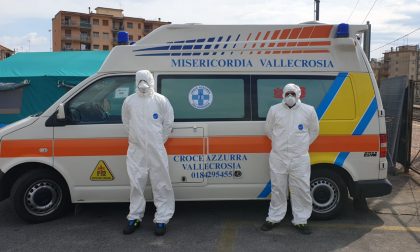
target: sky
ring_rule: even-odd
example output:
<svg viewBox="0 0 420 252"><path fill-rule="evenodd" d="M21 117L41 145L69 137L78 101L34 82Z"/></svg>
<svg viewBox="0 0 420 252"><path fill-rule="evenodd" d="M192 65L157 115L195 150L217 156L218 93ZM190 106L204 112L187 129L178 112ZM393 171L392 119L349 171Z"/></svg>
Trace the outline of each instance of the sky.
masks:
<svg viewBox="0 0 420 252"><path fill-rule="evenodd" d="M103 7L123 9L124 16L146 18L144 19L168 21L177 24L190 23L215 24L295 24L314 20L314 0L308 0L175 0L43 0L21 0L17 1L9 0L0 0L0 14L0 45L19 52L45 52L51 50L51 33L52 19L59 10L88 13L89 6L93 12L96 7ZM371 58L382 58L384 51L388 51L393 47L404 45L415 45L420 44L420 0L320 0L320 17L319 22L331 24L343 23L358 24L365 24L367 20L372 24ZM401 37L404 38L391 42Z"/></svg>

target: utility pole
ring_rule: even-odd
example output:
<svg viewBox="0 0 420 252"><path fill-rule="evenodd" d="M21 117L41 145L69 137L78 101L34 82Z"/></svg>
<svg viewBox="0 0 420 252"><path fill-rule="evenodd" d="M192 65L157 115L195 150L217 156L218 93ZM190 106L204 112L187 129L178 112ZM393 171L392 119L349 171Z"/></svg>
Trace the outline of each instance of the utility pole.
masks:
<svg viewBox="0 0 420 252"><path fill-rule="evenodd" d="M314 0L314 7L315 21L319 21L319 8L320 0Z"/></svg>
<svg viewBox="0 0 420 252"><path fill-rule="evenodd" d="M371 25L369 21L367 21L368 30L364 32L363 43L363 48L366 55L369 61L370 59L370 54L371 36Z"/></svg>
<svg viewBox="0 0 420 252"><path fill-rule="evenodd" d="M49 31L49 36L50 36L49 40L50 44L50 52L52 52L52 32L51 34L52 29L47 30Z"/></svg>

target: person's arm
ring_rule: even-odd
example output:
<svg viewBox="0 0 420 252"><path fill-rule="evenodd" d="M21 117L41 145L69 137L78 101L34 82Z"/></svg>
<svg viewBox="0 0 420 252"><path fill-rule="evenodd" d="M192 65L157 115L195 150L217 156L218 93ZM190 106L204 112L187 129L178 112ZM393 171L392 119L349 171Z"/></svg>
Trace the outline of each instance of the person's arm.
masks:
<svg viewBox="0 0 420 252"><path fill-rule="evenodd" d="M309 127L310 144L312 144L318 136L319 134L319 123L317 115L315 110L312 106L311 113Z"/></svg>
<svg viewBox="0 0 420 252"><path fill-rule="evenodd" d="M126 131L128 132L129 128L129 113L126 101L128 100L126 98L123 103L122 108L121 116L123 125Z"/></svg>
<svg viewBox="0 0 420 252"><path fill-rule="evenodd" d="M265 128L265 132L268 137L268 138L272 139L273 134L274 122L274 116L273 107L270 107L270 108L267 115L266 119Z"/></svg>
<svg viewBox="0 0 420 252"><path fill-rule="evenodd" d="M174 112L172 107L168 99L166 97L164 106L165 108L165 113L163 117L163 142L166 142L172 130L172 128L174 120Z"/></svg>

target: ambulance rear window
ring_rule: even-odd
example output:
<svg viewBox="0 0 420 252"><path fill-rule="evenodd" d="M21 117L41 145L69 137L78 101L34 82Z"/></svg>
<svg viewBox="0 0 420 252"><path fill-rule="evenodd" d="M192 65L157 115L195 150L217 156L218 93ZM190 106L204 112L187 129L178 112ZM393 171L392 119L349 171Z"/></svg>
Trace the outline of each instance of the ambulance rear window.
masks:
<svg viewBox="0 0 420 252"><path fill-rule="evenodd" d="M230 120L234 121L243 120L250 120L249 76L225 75L214 76L208 75L178 75L166 76L162 75L158 77L158 91L169 99L174 109L175 121L205 121Z"/></svg>
<svg viewBox="0 0 420 252"><path fill-rule="evenodd" d="M332 86L337 76L255 76L252 81L253 85L254 102L258 106L254 106L254 114L257 114L258 120L264 120L270 107L282 101L282 90L285 85L289 83L293 83L300 86L302 92L301 97L301 101L314 107L318 112L323 109L323 104L325 104L325 99L336 99L344 100L345 106L335 106L334 113L329 112L322 118L327 120L331 119L350 120L355 118L355 110L354 95L352 91L351 84L343 85L345 89L346 93L345 97L328 97L327 94Z"/></svg>

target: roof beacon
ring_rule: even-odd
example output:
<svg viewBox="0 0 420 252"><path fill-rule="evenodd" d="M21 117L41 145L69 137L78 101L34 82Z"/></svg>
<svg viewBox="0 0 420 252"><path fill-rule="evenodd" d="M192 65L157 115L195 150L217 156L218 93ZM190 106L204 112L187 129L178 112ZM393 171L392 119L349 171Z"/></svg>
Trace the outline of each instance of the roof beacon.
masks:
<svg viewBox="0 0 420 252"><path fill-rule="evenodd" d="M338 25L336 33L336 37L338 38L342 38L349 37L349 25L350 24L342 23Z"/></svg>

